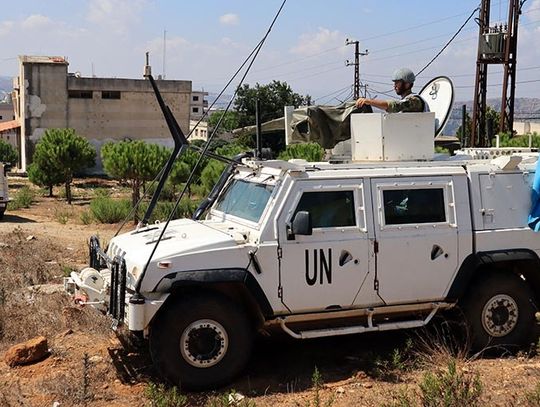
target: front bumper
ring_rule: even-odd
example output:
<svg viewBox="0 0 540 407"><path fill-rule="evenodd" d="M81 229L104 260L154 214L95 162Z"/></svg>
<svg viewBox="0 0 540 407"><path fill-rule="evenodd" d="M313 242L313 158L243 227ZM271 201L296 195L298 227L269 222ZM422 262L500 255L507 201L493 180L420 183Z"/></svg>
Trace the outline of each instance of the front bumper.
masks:
<svg viewBox="0 0 540 407"><path fill-rule="evenodd" d="M103 285L96 288L85 283L81 277L85 271L78 273L73 272L70 278L65 279L64 284L66 291L77 297L81 292L95 300L79 302L83 305L87 304L94 306L110 315L113 321L113 329L126 323L130 331L144 331L160 307L165 301L169 294L162 294L156 298L148 299L127 287L127 268L123 256L116 256L112 259L101 249L99 239L92 235L89 246L90 250L89 257L90 270L95 273L99 273L103 278Z"/></svg>

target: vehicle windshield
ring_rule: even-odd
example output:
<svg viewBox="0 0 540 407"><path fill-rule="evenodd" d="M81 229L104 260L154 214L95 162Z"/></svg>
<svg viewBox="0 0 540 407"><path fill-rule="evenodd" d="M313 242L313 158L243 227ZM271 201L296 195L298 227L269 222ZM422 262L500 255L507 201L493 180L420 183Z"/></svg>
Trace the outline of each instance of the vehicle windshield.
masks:
<svg viewBox="0 0 540 407"><path fill-rule="evenodd" d="M263 212L272 193L274 187L270 185L245 181L246 180L237 179L231 183L220 197L217 202L215 209L224 213L254 222L258 222Z"/></svg>

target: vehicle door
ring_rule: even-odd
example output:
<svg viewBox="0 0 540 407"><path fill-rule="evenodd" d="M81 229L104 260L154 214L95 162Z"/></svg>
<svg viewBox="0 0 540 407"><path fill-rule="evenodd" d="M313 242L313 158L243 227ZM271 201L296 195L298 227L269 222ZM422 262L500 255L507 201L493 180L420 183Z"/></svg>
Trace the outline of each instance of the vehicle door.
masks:
<svg viewBox="0 0 540 407"><path fill-rule="evenodd" d="M340 181L324 180L324 186L318 181L297 181L289 195L288 203L281 212L277 221L281 255L279 267L282 300L291 312L304 312L329 309L349 308L368 276L368 239L366 226L365 203L363 184L361 180ZM292 234L292 222L301 211L304 215L308 212L312 228L309 234Z"/></svg>
<svg viewBox="0 0 540 407"><path fill-rule="evenodd" d="M382 179L372 179L371 184L374 213L375 235L377 244L376 257L376 278L380 297L388 304L418 302L442 299L445 291L459 263L458 240L453 184L451 175L432 178L410 177L396 180Z"/></svg>

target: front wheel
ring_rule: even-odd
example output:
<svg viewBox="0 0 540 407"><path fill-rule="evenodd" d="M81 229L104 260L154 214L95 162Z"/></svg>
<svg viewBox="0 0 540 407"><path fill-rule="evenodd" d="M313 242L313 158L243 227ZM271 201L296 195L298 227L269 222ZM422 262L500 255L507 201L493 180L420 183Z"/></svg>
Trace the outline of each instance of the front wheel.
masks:
<svg viewBox="0 0 540 407"><path fill-rule="evenodd" d="M151 326L150 337L150 350L152 358L161 375L174 384L186 389L199 390L214 388L230 381L243 369L249 358L252 346L253 333L247 317L241 308L226 298L206 295L186 298L166 305L167 308Z"/></svg>
<svg viewBox="0 0 540 407"><path fill-rule="evenodd" d="M525 281L516 275L509 273L495 272L479 279L472 284L468 294L462 305L470 330L472 348L476 351L491 347L512 346L523 346L528 344L534 332L536 307L531 289Z"/></svg>

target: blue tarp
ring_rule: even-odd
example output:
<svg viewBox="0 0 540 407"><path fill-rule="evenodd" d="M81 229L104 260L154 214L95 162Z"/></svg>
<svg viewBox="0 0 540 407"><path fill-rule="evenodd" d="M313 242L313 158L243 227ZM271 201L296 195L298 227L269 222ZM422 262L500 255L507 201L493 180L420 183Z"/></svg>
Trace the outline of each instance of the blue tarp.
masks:
<svg viewBox="0 0 540 407"><path fill-rule="evenodd" d="M540 158L537 163L536 171L532 188L531 205L530 213L528 219L528 224L531 229L536 232L540 232Z"/></svg>

